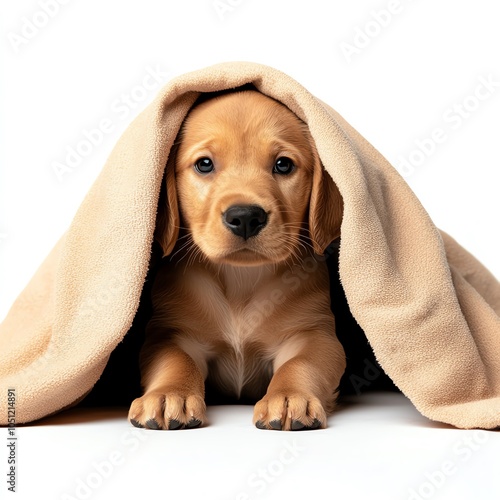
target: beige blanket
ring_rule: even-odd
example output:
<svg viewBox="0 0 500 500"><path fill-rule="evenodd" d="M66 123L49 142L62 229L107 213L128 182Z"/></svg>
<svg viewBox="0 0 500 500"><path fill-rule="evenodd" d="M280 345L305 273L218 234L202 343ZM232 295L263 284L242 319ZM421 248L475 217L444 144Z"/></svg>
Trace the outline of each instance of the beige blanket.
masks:
<svg viewBox="0 0 500 500"><path fill-rule="evenodd" d="M412 191L393 167L342 118L287 75L262 65L238 62L218 65L178 77L165 86L151 105L132 122L114 149L67 230L12 307L0 329L0 423L7 424L7 389L15 388L17 423L30 422L74 404L96 384L112 351L128 332L137 310L149 262L160 186L169 152L181 122L200 93L232 88L251 83L261 92L282 102L309 126L325 168L337 184L344 201L339 262L340 275L351 312L364 331L381 366L421 413L429 418L463 428L494 428L500 425L500 284L483 266L447 235L438 231Z"/></svg>

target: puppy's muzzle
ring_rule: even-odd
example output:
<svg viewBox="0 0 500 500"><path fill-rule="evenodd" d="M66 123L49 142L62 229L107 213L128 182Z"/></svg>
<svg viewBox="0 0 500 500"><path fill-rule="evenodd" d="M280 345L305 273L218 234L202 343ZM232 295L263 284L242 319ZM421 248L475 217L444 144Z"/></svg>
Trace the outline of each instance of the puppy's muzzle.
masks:
<svg viewBox="0 0 500 500"><path fill-rule="evenodd" d="M233 205L226 210L222 215L223 224L228 228L237 236L242 237L245 241L252 236L256 236L267 223L267 213L262 207L255 205Z"/></svg>

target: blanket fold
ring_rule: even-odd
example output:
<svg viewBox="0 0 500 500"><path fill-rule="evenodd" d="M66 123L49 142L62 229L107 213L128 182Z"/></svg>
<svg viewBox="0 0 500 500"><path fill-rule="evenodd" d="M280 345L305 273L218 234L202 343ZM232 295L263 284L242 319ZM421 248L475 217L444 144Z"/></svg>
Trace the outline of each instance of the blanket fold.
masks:
<svg viewBox="0 0 500 500"><path fill-rule="evenodd" d="M111 353L127 333L136 315L149 264L159 193L169 153L183 119L200 94L252 85L259 91L283 103L309 126L323 165L339 188L344 204L339 255L339 274L351 312L365 333L381 367L424 416L462 428L497 428L500 424L500 285L494 276L447 234L438 230L406 182L386 160L337 113L288 76L272 68L254 63L236 62L217 65L177 77L162 88L158 96L126 129L76 214L70 226L13 305L0 329L0 424L7 424L7 388L16 389L16 423L31 422L71 405L92 389L105 367Z"/></svg>

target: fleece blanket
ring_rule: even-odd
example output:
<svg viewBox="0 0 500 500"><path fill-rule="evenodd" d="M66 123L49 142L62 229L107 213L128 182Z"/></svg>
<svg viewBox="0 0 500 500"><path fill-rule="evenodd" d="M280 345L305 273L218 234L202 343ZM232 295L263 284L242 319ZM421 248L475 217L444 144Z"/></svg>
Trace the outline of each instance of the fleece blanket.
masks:
<svg viewBox="0 0 500 500"><path fill-rule="evenodd" d="M424 416L462 428L494 428L500 425L500 285L496 278L448 235L439 231L402 177L375 148L356 132L341 116L290 77L270 67L252 63L238 62L221 64L177 77L167 84L152 103L129 125L82 203L71 224L13 305L0 327L0 423L7 424L8 389L15 389L17 424L33 421L76 403L91 390L102 373L113 350L127 334L136 314L149 265L160 189L169 153L182 121L200 94L251 85L261 92L283 103L309 126L324 167L339 188L344 204L339 255L339 274L351 312L368 339L378 361L390 378Z"/></svg>

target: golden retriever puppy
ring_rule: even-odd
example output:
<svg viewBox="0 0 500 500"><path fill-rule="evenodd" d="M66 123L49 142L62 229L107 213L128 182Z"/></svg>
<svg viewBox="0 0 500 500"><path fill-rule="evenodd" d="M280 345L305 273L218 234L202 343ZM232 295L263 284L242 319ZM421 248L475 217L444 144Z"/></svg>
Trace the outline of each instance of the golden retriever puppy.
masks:
<svg viewBox="0 0 500 500"><path fill-rule="evenodd" d="M295 430L325 427L327 414L333 410L339 381L345 369L344 351L335 334L335 321L330 309L329 278L324 258L316 258L339 233L342 214L342 199L329 175L325 174L307 126L282 104L256 91L246 90L218 95L195 106L185 119L166 169L165 199L160 199L156 236L166 257L152 287L153 315L147 327L145 343L141 352L141 372L144 395L132 402L128 418L134 426L152 429L175 429L197 427L206 422L204 395L206 379L224 393L256 400L253 422L260 429Z"/></svg>

